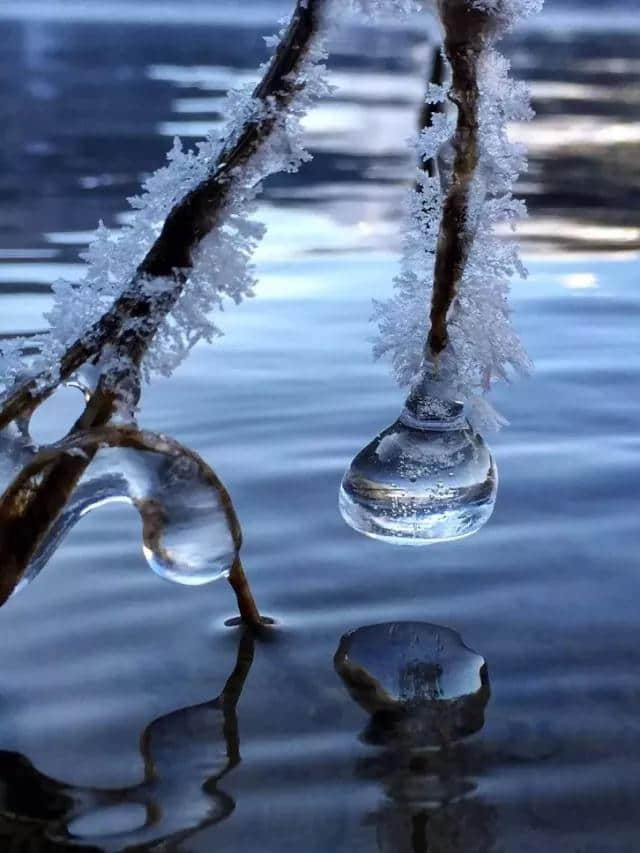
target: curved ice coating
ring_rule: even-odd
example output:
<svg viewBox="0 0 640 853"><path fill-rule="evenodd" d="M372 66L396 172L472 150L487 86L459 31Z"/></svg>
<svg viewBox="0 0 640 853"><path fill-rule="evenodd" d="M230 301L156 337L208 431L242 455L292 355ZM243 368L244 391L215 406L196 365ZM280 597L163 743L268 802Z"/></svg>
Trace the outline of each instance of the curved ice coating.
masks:
<svg viewBox="0 0 640 853"><path fill-rule="evenodd" d="M474 533L487 522L493 512L498 484L497 468L488 447L466 418L462 404L439 397L436 386L424 377L413 389L399 418L357 454L343 478L339 496L340 511L347 524L365 535L395 544L422 545L459 539Z"/></svg>
<svg viewBox="0 0 640 853"><path fill-rule="evenodd" d="M37 576L65 536L82 516L106 503L123 502L136 506L142 521L142 549L147 562L154 572L167 580L187 585L200 585L228 575L238 554L241 542L240 528L228 494L213 470L196 454L167 437L129 427L109 427L77 436L47 449L35 457L25 478L23 488L28 489L43 467L61 454L94 456L91 463L13 593L23 588Z"/></svg>
<svg viewBox="0 0 640 853"><path fill-rule="evenodd" d="M86 404L89 402L99 382L101 374L100 368L92 362L88 362L83 365L74 373L63 384L68 387L78 389L84 398Z"/></svg>
<svg viewBox="0 0 640 853"><path fill-rule="evenodd" d="M4 429L0 430L0 494L8 486L24 465L30 462L36 454L37 450L33 443L25 424L22 428L13 422Z"/></svg>

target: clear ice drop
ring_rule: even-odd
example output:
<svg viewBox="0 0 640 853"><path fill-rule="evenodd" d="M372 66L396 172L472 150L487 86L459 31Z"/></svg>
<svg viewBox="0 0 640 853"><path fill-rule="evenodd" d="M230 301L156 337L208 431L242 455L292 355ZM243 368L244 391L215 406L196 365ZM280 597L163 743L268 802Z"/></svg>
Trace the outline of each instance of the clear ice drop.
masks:
<svg viewBox="0 0 640 853"><path fill-rule="evenodd" d="M201 585L228 575L238 554L241 542L240 528L227 492L213 471L201 458L172 439L130 427L108 427L58 444L56 450L73 455L95 452L95 456L73 492L70 499L16 587L13 594L24 587L37 576L65 536L79 519L94 509L111 502L124 502L136 506L142 521L142 549L147 562L154 572L167 580L186 585Z"/></svg>
<svg viewBox="0 0 640 853"><path fill-rule="evenodd" d="M359 533L394 544L424 545L458 539L474 533L488 521L494 509L498 481L496 465L486 444L465 417L463 404L442 398L428 376L423 376L410 393L400 417L357 454L343 478L339 495L339 507L344 520Z"/></svg>

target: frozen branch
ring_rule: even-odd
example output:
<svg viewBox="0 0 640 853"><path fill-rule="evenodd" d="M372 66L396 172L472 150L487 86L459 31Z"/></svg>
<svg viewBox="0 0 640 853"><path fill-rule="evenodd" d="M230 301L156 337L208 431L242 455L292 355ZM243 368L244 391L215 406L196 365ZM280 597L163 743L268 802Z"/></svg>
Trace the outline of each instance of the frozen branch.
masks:
<svg viewBox="0 0 640 853"><path fill-rule="evenodd" d="M240 182L245 179L250 163L260 152L308 82L302 70L321 28L327 0L299 0L288 27L282 34L273 57L251 97L251 114L238 126L233 126L205 177L172 207L158 236L126 286L108 311L73 343L61 357L54 377L49 370L19 385L8 394L0 410L0 430L17 419L28 420L39 405L88 361L101 362L99 380L81 415L68 434L67 441L77 441L83 436L99 436L123 402L132 412L139 398L139 366L155 335L180 298L194 260L194 251L208 234L223 225L226 208ZM99 444L92 438L83 439L82 453L71 454L54 450L36 457L37 471L28 466L0 499L0 550L4 562L0 574L0 603L6 600L42 544L98 450ZM242 617L255 624L260 618L238 558L229 578L237 597Z"/></svg>
<svg viewBox="0 0 640 853"><path fill-rule="evenodd" d="M28 416L64 381L88 361L100 355L109 344L138 364L160 324L176 303L183 289L192 260L193 250L212 229L219 225L223 209L248 161L267 140L279 117L289 106L305 84L296 77L319 29L326 0L299 0L290 22L262 78L253 92L253 98L264 107L240 129L234 128L222 147L208 176L176 204L167 217L160 234L138 267L132 280L110 309L69 347L61 358L57 377L52 382L46 372L21 384L7 396L0 410L0 429L18 417ZM167 279L169 283L158 296L147 294L144 283L155 278ZM104 414L112 405L113 392L107 392L103 385L101 405L92 405Z"/></svg>
<svg viewBox="0 0 640 853"><path fill-rule="evenodd" d="M468 207L471 185L478 163L478 107L479 101L478 78L478 62L487 40L487 34L491 24L491 17L486 11L473 7L470 0L439 0L438 6L445 34L444 50L452 70L452 82L448 97L457 108L457 124L452 143L455 154L452 174L443 207L435 259L434 282L430 315L431 326L426 343L426 356L437 356L448 344L447 316L465 268L473 238L468 225Z"/></svg>
<svg viewBox="0 0 640 853"><path fill-rule="evenodd" d="M380 332L373 349L376 356L390 355L396 379L403 385L412 383L428 363L434 363L442 396L467 403L467 413L476 427L497 428L504 422L485 397L497 380L508 381L514 372L527 373L530 363L511 322L508 300L511 277L526 275L515 240L506 241L497 231L505 226L512 228L527 214L524 202L513 197L514 183L527 164L523 147L508 138L508 123L532 118L526 84L510 79L508 62L494 46L504 33L541 6L541 0L439 0L438 7L444 30L444 53L451 83L429 85L416 144L418 167L407 201L407 227L404 237L401 271L394 281L394 297L373 305ZM432 165L434 161L443 166L438 175Z"/></svg>

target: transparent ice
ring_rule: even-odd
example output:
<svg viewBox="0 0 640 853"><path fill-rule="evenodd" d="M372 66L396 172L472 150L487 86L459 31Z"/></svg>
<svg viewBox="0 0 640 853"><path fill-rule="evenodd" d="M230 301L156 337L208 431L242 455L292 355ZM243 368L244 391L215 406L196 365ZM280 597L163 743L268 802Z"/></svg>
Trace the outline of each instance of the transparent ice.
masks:
<svg viewBox="0 0 640 853"><path fill-rule="evenodd" d="M427 371L414 386L398 419L384 430L356 455L342 481L339 498L340 511L345 521L359 533L394 544L423 545L459 539L475 532L487 522L493 512L498 482L497 469L488 447L465 416L463 403L441 399L439 387Z"/></svg>
<svg viewBox="0 0 640 853"><path fill-rule="evenodd" d="M405 734L433 735L435 741L452 739L477 731L484 723L484 710L490 694L487 666L483 657L466 646L457 632L449 628L428 623L408 621L364 626L344 635L334 657L334 665L355 701L371 714L393 722L394 718L410 726L404 726Z"/></svg>
<svg viewBox="0 0 640 853"><path fill-rule="evenodd" d="M109 503L122 502L133 505L139 513L142 524L142 550L147 563L156 574L167 580L186 585L200 585L228 576L240 548L240 533L226 491L208 466L194 454L181 448L176 442L152 433L112 428L104 431L80 436L71 441L61 442L53 448L69 455L90 454L98 448L92 461L13 593L22 589L36 577L77 521L91 511ZM113 442L125 441L135 446L108 446Z"/></svg>

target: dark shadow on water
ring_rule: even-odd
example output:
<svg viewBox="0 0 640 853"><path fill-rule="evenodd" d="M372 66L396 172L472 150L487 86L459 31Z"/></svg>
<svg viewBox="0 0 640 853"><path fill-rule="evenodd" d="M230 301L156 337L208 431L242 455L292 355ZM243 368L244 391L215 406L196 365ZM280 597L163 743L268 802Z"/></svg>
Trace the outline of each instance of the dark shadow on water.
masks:
<svg viewBox="0 0 640 853"><path fill-rule="evenodd" d="M73 786L44 775L22 754L6 751L0 753L0 850L4 853L49 853L70 849L108 853L162 849L166 853L195 832L224 820L234 811L235 801L217 785L241 760L236 708L253 661L254 637L248 630L240 635L235 666L220 694L211 701L178 710L153 720L141 734L140 749L144 764L144 780L137 785L118 789L104 789Z"/></svg>

